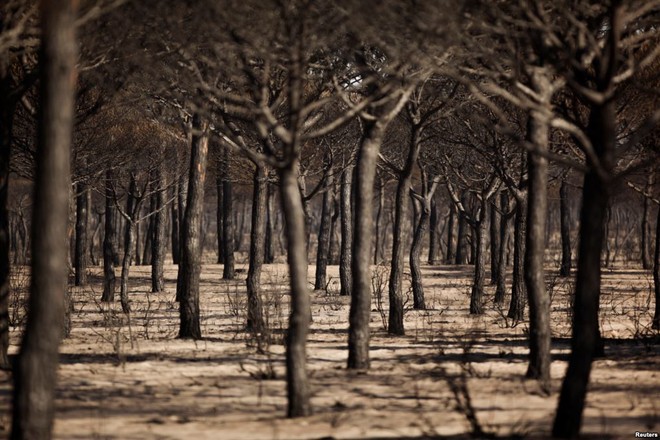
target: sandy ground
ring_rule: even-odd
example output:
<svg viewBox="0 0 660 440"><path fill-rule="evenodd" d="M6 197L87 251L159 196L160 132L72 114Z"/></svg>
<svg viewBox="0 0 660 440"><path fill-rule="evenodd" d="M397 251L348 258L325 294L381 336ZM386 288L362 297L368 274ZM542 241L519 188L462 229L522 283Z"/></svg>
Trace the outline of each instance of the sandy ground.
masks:
<svg viewBox="0 0 660 440"><path fill-rule="evenodd" d="M167 267L167 292L149 294L149 267L133 267L130 282L133 313L128 321L118 305L100 305L100 269L93 268L90 287L74 290L73 333L62 343L57 400L56 439L344 439L462 437L472 432L464 408L472 406L483 430L503 436L545 437L550 429L568 353L570 312L568 301L571 284L550 275L553 333L552 396L543 396L534 382L523 378L526 368L526 321L514 325L492 305L493 287L489 287L487 314L475 318L468 315L470 267L433 266L424 268L428 311L409 311L405 318L407 336L394 338L386 334L376 298L372 309L371 369L367 372L349 372L345 368L349 299L338 296L338 267L331 267L328 292L313 292L313 322L308 344L309 370L313 391L314 416L293 420L283 418L286 410L282 337L286 322L288 299L285 265L268 265L263 276L267 314L272 333L271 343L260 347L266 354L260 354L255 340L242 331L245 301L244 270L232 281L221 281L222 266L208 265L203 268L201 290L203 341L177 340L178 309L174 299L176 267ZM582 432L593 438L634 438L634 431L660 431L660 353L658 333L649 331L653 303L650 273L634 270L605 271L601 305L601 323L608 355L594 364ZM10 376L0 371L0 437L9 430ZM386 301L386 270L378 268L374 284L381 286ZM11 353L17 352L18 332L13 332Z"/></svg>

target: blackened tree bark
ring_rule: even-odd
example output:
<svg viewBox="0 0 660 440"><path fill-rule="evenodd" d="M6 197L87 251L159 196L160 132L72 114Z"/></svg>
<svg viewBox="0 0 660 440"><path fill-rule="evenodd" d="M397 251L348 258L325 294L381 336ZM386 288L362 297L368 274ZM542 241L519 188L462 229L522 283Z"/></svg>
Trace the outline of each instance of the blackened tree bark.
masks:
<svg viewBox="0 0 660 440"><path fill-rule="evenodd" d="M143 265L152 265L153 238L154 230L155 214L151 214L157 212L157 207L158 203L157 199L158 185L158 178L157 171L153 171L153 181L148 212L149 215L145 229L144 239L144 243L142 247L142 258L141 260Z"/></svg>
<svg viewBox="0 0 660 440"><path fill-rule="evenodd" d="M601 268L601 255L605 233L604 220L606 216L609 195L607 185L599 177L595 170L588 171L584 177L576 286L573 311L573 330L568 368L563 382L558 406L553 427L553 435L560 438L573 438L577 436L580 429L592 362L596 354L599 340L598 317ZM614 146L614 110L611 102L603 106L594 106L590 119L589 133L594 141L594 149L604 162L610 159Z"/></svg>
<svg viewBox="0 0 660 440"><path fill-rule="evenodd" d="M369 345L370 333L369 328L371 305L371 276L370 257L373 229L373 211L372 207L375 176L380 147L388 125L399 113L407 102L414 89L409 88L398 91L398 96L390 96L391 103L386 106L372 109L379 115L372 121L363 120L363 133L358 153L354 179L355 179L355 214L352 259L352 278L353 276L351 303L349 315L348 359L347 368L352 369L369 369ZM357 63L365 67L369 64L360 55ZM375 86L366 91L370 95L377 95Z"/></svg>
<svg viewBox="0 0 660 440"><path fill-rule="evenodd" d="M570 215L569 192L569 186L565 178L560 185L560 229L562 253L560 271L560 277L566 277L570 276L572 264L572 259L570 229Z"/></svg>
<svg viewBox="0 0 660 440"><path fill-rule="evenodd" d="M7 206L9 177L9 165L11 154L11 140L15 103L10 99L11 85L11 77L9 73L9 67L0 61L0 369L9 369L8 351L9 343L9 311L8 307L10 264L10 229Z"/></svg>
<svg viewBox="0 0 660 440"><path fill-rule="evenodd" d="M379 179L378 192L378 206L376 214L375 225L375 237L374 253L373 264L376 265L379 263L381 252L383 245L381 238L382 233L381 230L381 225L385 202L385 190L383 178Z"/></svg>
<svg viewBox="0 0 660 440"><path fill-rule="evenodd" d="M87 242L89 213L89 188L86 183L81 182L76 185L76 217L75 232L74 275L74 282L76 286L82 286L87 284Z"/></svg>
<svg viewBox="0 0 660 440"><path fill-rule="evenodd" d="M457 238L455 256L455 264L458 265L466 264L469 256L465 254L468 246L467 237L467 230L469 227L464 216L459 214L458 217L458 223ZM461 198L461 203L465 206L467 200L465 193Z"/></svg>
<svg viewBox="0 0 660 440"><path fill-rule="evenodd" d="M447 230L447 249L446 256L445 260L446 264L454 264L456 260L456 249L454 240L455 220L455 207L451 203L449 214Z"/></svg>
<svg viewBox="0 0 660 440"><path fill-rule="evenodd" d="M133 235L132 239L135 247L132 259L137 267L143 264L141 258L142 254L141 249L141 224L135 223L133 230ZM138 219L141 213L139 208L136 213L135 218ZM141 203L140 206L141 209Z"/></svg>
<svg viewBox="0 0 660 440"><path fill-rule="evenodd" d="M177 235L177 245L178 251L175 258L173 253L173 260L176 259L174 264L180 264L181 259L181 255L183 251L183 225L186 209L188 190L188 181L186 173L180 173L177 192L177 222L178 237Z"/></svg>
<svg viewBox="0 0 660 440"><path fill-rule="evenodd" d="M116 286L115 265L117 250L115 246L116 242L116 210L113 197L114 197L112 189L114 175L113 171L110 169L106 171L105 182L105 218L103 248L103 270L104 276L102 302L113 302L115 293Z"/></svg>
<svg viewBox="0 0 660 440"><path fill-rule="evenodd" d="M332 169L330 169L324 181L324 188L320 226L318 236L318 240L314 290L320 290L325 289L326 285L327 271L327 267L329 258L331 234L333 201L334 197L333 191L334 185L334 179Z"/></svg>
<svg viewBox="0 0 660 440"><path fill-rule="evenodd" d="M512 291L510 304L507 316L517 322L523 320L527 297L525 288L524 273L524 266L526 227L527 195L525 190L525 195L516 198L514 233L514 247L512 285Z"/></svg>
<svg viewBox="0 0 660 440"><path fill-rule="evenodd" d="M548 131L549 133L548 119L537 112L532 112L529 120L527 136L531 144L536 146L538 153L529 152L527 160L529 181L526 237L524 263L524 275L529 305L529 344L530 348L528 369L525 375L529 378L537 379L541 388L546 394L550 393L551 334L550 323L550 299L546 290L544 266L547 208L548 161L544 154L549 149ZM539 68L532 71L531 76L532 85L541 103L549 109L554 90L545 71Z"/></svg>
<svg viewBox="0 0 660 440"><path fill-rule="evenodd" d="M429 223L429 248L428 261L427 259L429 265L435 265L437 262L437 258L440 253L439 242L438 238L439 234L438 228L439 220L439 216L437 203L435 197L431 201Z"/></svg>
<svg viewBox="0 0 660 440"><path fill-rule="evenodd" d="M408 215L408 193L411 183L412 173L418 157L421 145L421 132L419 123L413 122L411 129L411 137L408 147L408 152L403 169L396 169L397 185L395 204L391 267L388 285L389 300L388 333L395 335L404 335L404 301L402 289L402 281L404 269L404 247L406 239L403 229L403 224Z"/></svg>
<svg viewBox="0 0 660 440"><path fill-rule="evenodd" d="M179 301L180 320L179 337L184 338L201 339L199 296L199 281L201 270L201 228L203 212L204 186L206 174L208 151L208 123L198 114L194 114L193 119L193 133L190 160L187 201L182 226L182 248L177 280L177 297Z"/></svg>
<svg viewBox="0 0 660 440"><path fill-rule="evenodd" d="M340 264L339 268L340 278L340 295L345 296L350 296L352 288L352 277L351 273L352 263L353 222L352 218L351 199L353 167L349 166L342 171L341 178L340 192L341 232L340 255Z"/></svg>
<svg viewBox="0 0 660 440"><path fill-rule="evenodd" d="M128 295L128 281L131 262L133 258L135 248L136 222L142 200L142 194L139 195L135 174L131 173L126 205L126 210L123 215L126 221L125 228L124 249L124 253L122 261L122 266L120 284L120 302L124 313L130 313L130 305Z"/></svg>
<svg viewBox="0 0 660 440"><path fill-rule="evenodd" d="M509 175L503 175L509 191L516 201L514 212L513 263L512 286L512 292L507 316L517 322L521 321L524 317L527 300L527 294L524 276L526 228L529 187L528 168L527 153L521 152L520 173L517 183Z"/></svg>
<svg viewBox="0 0 660 440"><path fill-rule="evenodd" d="M14 379L12 439L50 439L54 414L54 394L57 381L58 349L64 324L67 277L67 247L65 241L69 210L70 172L70 155L74 118L77 51L75 32L76 2L68 0L55 0L40 2L42 41L40 61L41 85L40 119L33 221L32 226L32 276L27 325L16 366Z"/></svg>
<svg viewBox="0 0 660 440"><path fill-rule="evenodd" d="M358 152L355 177L355 201L354 232L351 264L352 280L351 305L349 315L349 344L348 369L369 369L369 345L370 333L369 328L371 305L371 247L373 228L373 212L372 207L375 172L380 147L386 128L386 124L366 122L364 129L363 140Z"/></svg>
<svg viewBox="0 0 660 440"><path fill-rule="evenodd" d="M483 302L486 274L485 270L486 258L486 234L487 234L485 218L487 206L483 201L482 206L478 213L474 227L475 235L473 239L476 245L474 263L475 269L472 290L471 288L470 310L470 314L482 314L484 311L483 306Z"/></svg>
<svg viewBox="0 0 660 440"><path fill-rule="evenodd" d="M160 292L164 291L164 266L165 252L166 230L166 212L165 208L166 202L166 192L167 184L165 178L165 170L161 167L157 172L157 188L156 192L153 196L155 199L155 213L153 216L152 247L151 258L151 274L152 292Z"/></svg>
<svg viewBox="0 0 660 440"><path fill-rule="evenodd" d="M422 168L422 178L423 184L421 196L417 194L412 190L409 191L416 211L414 218L417 218L409 257L409 261L411 272L411 282L413 293L413 308L417 310L422 310L426 309L425 299L421 269L421 253L424 236L429 229L429 218L431 215L433 198L439 182L439 177L434 178L429 182L425 172Z"/></svg>
<svg viewBox="0 0 660 440"><path fill-rule="evenodd" d="M496 284L498 279L500 258L500 247L501 233L500 229L501 223L501 214L498 206L497 206L500 201L499 197L496 195L490 206L490 216L489 220L490 224L490 280L491 284Z"/></svg>
<svg viewBox="0 0 660 440"><path fill-rule="evenodd" d="M243 247L244 239L246 235L245 230L246 232L248 222L246 221L250 216L250 205L243 200L240 200L237 207L232 202L232 208L235 214L234 217L233 229L234 233L234 252L240 252Z"/></svg>
<svg viewBox="0 0 660 440"><path fill-rule="evenodd" d="M651 200L647 197L643 197L643 204L642 226L641 237L641 245L642 263L643 269L648 270L653 267L650 248L651 228ZM652 173L648 175L646 185L646 192L649 192L653 185L653 175Z"/></svg>
<svg viewBox="0 0 660 440"><path fill-rule="evenodd" d="M172 185L173 191L173 196L174 200L171 206L171 248L173 263L175 264L179 264L180 252L180 240L181 232L180 228L179 201L179 194L180 188L178 184Z"/></svg>
<svg viewBox="0 0 660 440"><path fill-rule="evenodd" d="M307 244L305 234L305 222L302 198L299 187L298 179L299 175L299 164L296 158L290 165L279 170L281 197L285 220L287 243L287 255L291 284L291 298L290 315L286 349L288 412L289 417L307 416L311 414L310 393L306 363L306 341L311 319L309 294L307 284Z"/></svg>
<svg viewBox="0 0 660 440"><path fill-rule="evenodd" d="M263 251L265 238L265 226L268 190L268 174L264 165L256 163L253 180L253 193L249 261L249 265L246 283L247 287L248 306L247 311L247 320L246 329L256 334L262 332L265 328L262 300L260 294L260 281L262 268L265 256Z"/></svg>
<svg viewBox="0 0 660 440"><path fill-rule="evenodd" d="M656 330L660 329L660 207L658 210L656 221L656 230L655 243L654 260L653 273L655 297L655 311L652 323L652 328Z"/></svg>
<svg viewBox="0 0 660 440"><path fill-rule="evenodd" d="M223 159L218 159L219 162L217 167L218 171L216 178L217 204L216 205L216 222L217 244L217 252L218 256L217 261L218 264L224 264L223 234L223 221L224 217L223 194L223 180L221 170L221 163Z"/></svg>
<svg viewBox="0 0 660 440"><path fill-rule="evenodd" d="M274 199L275 193L271 184L267 184L267 194L266 217L265 246L265 258L264 262L267 264L272 264L275 259L274 236L275 220L274 205L275 201Z"/></svg>
<svg viewBox="0 0 660 440"><path fill-rule="evenodd" d="M222 229L223 235L222 237L224 261L223 272L223 279L230 280L235 278L235 269L234 254L235 246L233 212L233 186L229 174L229 148L224 148L223 155L223 162L221 171L221 175L223 180L222 185L222 194L223 210Z"/></svg>
<svg viewBox="0 0 660 440"><path fill-rule="evenodd" d="M332 212L330 231L330 236L329 255L328 260L330 265L339 265L339 245L338 222L340 214L340 208L338 188L339 188L339 182L335 180L335 184L333 189Z"/></svg>
<svg viewBox="0 0 660 440"><path fill-rule="evenodd" d="M593 358L603 352L598 320L599 300L601 284L601 256L605 234L605 219L610 197L610 187L602 175L609 175L613 168L616 145L616 102L612 99L606 99L601 102L590 102L590 111L587 133L599 166L592 162L589 170L584 176L576 284L573 311L573 327L568 367L563 382L552 431L553 436L561 438L575 438L579 434ZM599 67L595 81L597 93L609 94L614 83L613 79L618 63L618 44L620 40L622 4L615 2L609 6L609 29L607 41L603 53L607 55L605 60L598 59L605 64Z"/></svg>
<svg viewBox="0 0 660 440"><path fill-rule="evenodd" d="M500 193L499 202L500 204L499 209L501 213L499 216L499 224L498 228L500 237L499 238L500 245L499 248L497 265L498 269L497 275L495 296L494 300L495 304L500 305L504 303L506 292L507 249L507 245L510 236L509 229L509 197L507 192L503 191Z"/></svg>
<svg viewBox="0 0 660 440"><path fill-rule="evenodd" d="M99 251L102 253L102 244L100 238L100 233L103 223L104 213L97 211L96 214L94 228L92 232L91 239L89 240L88 253L90 263L94 266L96 266L100 264L98 257ZM89 206L92 206L91 197L91 190L88 194L90 195L90 201L88 202Z"/></svg>

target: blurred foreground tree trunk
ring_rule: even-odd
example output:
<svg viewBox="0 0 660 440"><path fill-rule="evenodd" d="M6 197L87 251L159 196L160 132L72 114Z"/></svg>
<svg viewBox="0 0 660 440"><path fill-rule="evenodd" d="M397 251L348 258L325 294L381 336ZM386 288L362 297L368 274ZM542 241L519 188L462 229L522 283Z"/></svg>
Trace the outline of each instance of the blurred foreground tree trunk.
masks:
<svg viewBox="0 0 660 440"><path fill-rule="evenodd" d="M652 328L656 330L660 329L660 207L658 210L656 222L656 231L655 242L654 261L653 272L655 296L655 311L652 324Z"/></svg>
<svg viewBox="0 0 660 440"><path fill-rule="evenodd" d="M9 165L11 154L11 139L15 105L14 101L9 98L12 87L12 79L9 71L9 67L4 61L0 61L0 369L10 369L8 357L9 335L9 312L8 308L10 265L10 225L8 219L8 211L7 207L9 178Z"/></svg>
<svg viewBox="0 0 660 440"><path fill-rule="evenodd" d="M32 276L27 323L16 366L14 381L12 439L50 439L54 415L54 393L57 380L58 348L63 333L67 284L67 246L65 241L69 209L70 173L70 156L75 107L76 65L78 54L75 32L76 2L68 0L41 1L40 8L42 32L42 44L40 60L41 88L41 103L32 235Z"/></svg>

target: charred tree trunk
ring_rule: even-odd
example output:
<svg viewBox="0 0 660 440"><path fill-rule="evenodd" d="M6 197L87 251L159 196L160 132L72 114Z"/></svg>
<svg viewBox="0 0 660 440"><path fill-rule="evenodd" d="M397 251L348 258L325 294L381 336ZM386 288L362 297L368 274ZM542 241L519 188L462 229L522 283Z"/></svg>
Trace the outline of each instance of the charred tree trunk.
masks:
<svg viewBox="0 0 660 440"><path fill-rule="evenodd" d="M11 77L7 66L3 67L0 62L0 370L11 368L8 359L9 335L9 306L10 246L10 225L8 219L8 204L9 166L12 141L11 139L13 119L15 106L9 97L11 92Z"/></svg>
<svg viewBox="0 0 660 440"><path fill-rule="evenodd" d="M67 283L67 247L65 241L69 210L70 172L70 154L74 120L77 50L75 31L75 2L66 0L41 1L42 48L40 57L41 95L39 136L36 158L37 163L32 232L32 276L27 323L14 375L13 412L11 439L51 439L54 414L54 395L57 381L58 349L64 326Z"/></svg>
<svg viewBox="0 0 660 440"><path fill-rule="evenodd" d="M151 274L152 292L160 292L164 291L164 267L165 251L166 229L166 212L165 208L166 200L166 189L165 172L163 168L157 171L157 191L155 195L155 205L154 207L156 212L153 217L153 221L151 263Z"/></svg>
<svg viewBox="0 0 660 440"><path fill-rule="evenodd" d="M470 314L484 314L483 301L486 276L486 236L487 232L486 228L485 215L488 206L486 200L482 200L480 208L474 223L474 229L475 233L473 239L475 242L474 275L470 303Z"/></svg>
<svg viewBox="0 0 660 440"><path fill-rule="evenodd" d="M408 153L404 167L399 173L398 178L395 205L392 257L389 284L389 300L388 333L395 335L404 335L404 305L402 287L402 281L404 269L404 249L405 239L403 225L408 214L407 194L411 184L412 173L419 153L421 130L419 124L413 123Z"/></svg>
<svg viewBox="0 0 660 440"><path fill-rule="evenodd" d="M469 227L466 220L463 215L458 215L458 223L457 242L455 256L455 264L458 265L467 264L468 255L466 255L466 251L468 246L467 237L468 232L466 231ZM464 207L466 205L466 198L467 197L463 196L461 201Z"/></svg>
<svg viewBox="0 0 660 440"><path fill-rule="evenodd" d="M550 322L550 299L546 290L544 264L547 209L548 159L544 155L529 152L527 161L529 181L524 266L524 275L529 305L529 342L530 348L528 369L525 375L529 378L537 379L543 392L550 394L551 335ZM548 121L533 113L529 121L528 136L531 143L542 152L548 151ZM549 106L551 95L549 85L544 75L534 74L532 80L541 96L547 98L544 102Z"/></svg>
<svg viewBox="0 0 660 440"><path fill-rule="evenodd" d="M128 283L131 261L133 258L133 254L135 247L135 236L136 226L135 217L139 211L139 202L135 196L137 192L137 186L135 176L131 173L129 188L129 192L127 196L126 214L129 216L126 218L124 246L124 253L122 263L122 267L120 285L120 300L123 312L127 314L130 313L130 306L128 296Z"/></svg>
<svg viewBox="0 0 660 440"><path fill-rule="evenodd" d="M403 323L404 313L402 282L404 267L404 245L403 222L407 215L407 208L408 204L406 195L410 186L410 178L402 176L398 180L395 204L395 210L392 249L392 256L389 283L389 300L388 333L395 335L404 335L405 331Z"/></svg>
<svg viewBox="0 0 660 440"><path fill-rule="evenodd" d="M454 264L456 260L456 248L454 242L455 216L456 210L452 203L450 207L449 216L447 230L447 243L446 264Z"/></svg>
<svg viewBox="0 0 660 440"><path fill-rule="evenodd" d="M604 223L608 202L608 193L594 171L590 171L585 176L583 191L583 204L581 213L577 279L574 302L572 347L568 368L563 384L552 434L561 438L573 438L579 432L592 362L595 356L599 337L598 332L598 314L600 282L600 266L605 227Z"/></svg>
<svg viewBox="0 0 660 440"><path fill-rule="evenodd" d="M201 270L201 228L203 212L204 188L206 174L208 150L208 123L198 114L194 114L193 119L193 135L190 159L187 200L184 219L182 223L182 249L177 280L177 297L179 301L180 321L179 338L201 339L199 296L199 282Z"/></svg>
<svg viewBox="0 0 660 440"><path fill-rule="evenodd" d="M340 195L341 229L340 258L340 265L339 269L340 277L340 295L345 296L350 296L352 288L352 275L351 275L353 231L352 229L353 223L351 205L351 200L353 167L349 166L344 169L341 175Z"/></svg>
<svg viewBox="0 0 660 440"><path fill-rule="evenodd" d="M574 438L579 435L591 368L594 357L602 353L603 348L599 330L598 316L601 281L601 255L605 238L605 220L608 208L609 190L608 183L601 179L597 171L592 168L586 173L584 178L576 284L573 311L573 327L568 367L563 382L552 432L553 436L561 438ZM616 140L616 118L615 101L607 100L601 104L592 104L587 132L595 153L598 157L605 172L611 172ZM613 40L617 40L620 8L614 5L611 12ZM608 41L611 46L616 42ZM609 62L617 62L613 59Z"/></svg>
<svg viewBox="0 0 660 440"><path fill-rule="evenodd" d="M234 225L234 252L239 252L243 249L243 245L244 239L246 235L246 220L249 216L249 212L251 208L248 203L243 202L239 204L241 205L240 209L233 208L236 212L236 219Z"/></svg>
<svg viewBox="0 0 660 440"><path fill-rule="evenodd" d="M491 202L490 217L490 280L491 284L497 284L499 274L500 252L500 247L501 233L500 229L501 225L501 215L497 205L499 202L499 197L496 195L495 199Z"/></svg>
<svg viewBox="0 0 660 440"><path fill-rule="evenodd" d="M376 215L375 228L375 239L374 254L373 265L378 265L381 253L381 249L383 245L381 238L381 221L384 209L385 197L385 192L384 183L382 179L380 179L379 191L378 196L378 207Z"/></svg>
<svg viewBox="0 0 660 440"><path fill-rule="evenodd" d="M229 153L229 149L225 148L223 154L224 158L224 162L221 175L223 180L222 185L222 200L223 204L222 235L224 261L223 272L223 279L228 280L234 279L235 275L235 270L234 253L235 247L233 213L233 185L228 174Z"/></svg>
<svg viewBox="0 0 660 440"><path fill-rule="evenodd" d="M142 265L141 256L141 226L138 222L134 228L134 244L135 248L134 253L134 265L138 266ZM136 219L141 216L140 209L136 211L135 217Z"/></svg>
<svg viewBox="0 0 660 440"><path fill-rule="evenodd" d="M97 243L101 244L98 238L100 236L100 231L103 224L103 213L97 213L94 227L91 238L89 241L88 254L90 261L93 266L98 266L100 263L98 257L98 248ZM88 202L90 206L92 205L91 200L91 190L88 194L90 195L90 201Z"/></svg>
<svg viewBox="0 0 660 440"><path fill-rule="evenodd" d="M560 270L560 277L566 277L570 276L572 262L570 228L570 216L569 193L569 187L567 182L563 179L560 189L560 230L561 234L562 256Z"/></svg>
<svg viewBox="0 0 660 440"><path fill-rule="evenodd" d="M439 235L438 228L439 219L438 212L438 208L437 203L435 197L431 201L429 223L429 244L428 265L435 265L437 262L437 258L440 253L438 235Z"/></svg>
<svg viewBox="0 0 660 440"><path fill-rule="evenodd" d="M125 242L124 253L122 263L122 268L120 282L120 300L123 312L127 314L130 313L130 305L128 295L128 281L131 261L133 257L133 253L135 246L135 234L136 226L134 222L131 220L126 223Z"/></svg>
<svg viewBox="0 0 660 440"><path fill-rule="evenodd" d="M369 328L371 305L371 283L370 256L373 228L373 212L372 207L375 173L380 146L387 126L380 121L375 123L366 123L362 141L358 154L355 177L355 217L351 267L352 271L352 281L351 304L349 316L349 340L348 369L368 369L370 364L369 355L369 345L370 333Z"/></svg>
<svg viewBox="0 0 660 440"><path fill-rule="evenodd" d="M290 165L279 170L280 178L281 200L284 212L287 241L287 257L289 268L291 288L291 300L289 326L287 334L286 353L287 394L288 400L288 417L294 417L311 415L310 392L308 380L306 361L306 341L311 318L309 294L307 284L307 253L303 204L298 182L299 174L299 165L296 159Z"/></svg>
<svg viewBox="0 0 660 440"><path fill-rule="evenodd" d="M217 251L218 255L217 264L224 264L223 234L224 205L223 200L223 189L222 166L219 162L218 167L218 175L216 178L217 202L216 209L216 222L217 244ZM222 158L218 160L222 163Z"/></svg>
<svg viewBox="0 0 660 440"><path fill-rule="evenodd" d="M643 269L648 270L653 267L650 248L651 226L651 200L647 197L643 197L643 204L642 226L641 237L641 249ZM649 193L653 183L653 174L648 174L646 186L646 192Z"/></svg>
<svg viewBox="0 0 660 440"><path fill-rule="evenodd" d="M103 248L103 271L104 275L102 301L105 302L113 302L115 293L116 286L115 265L117 250L115 246L116 240L116 209L114 203L114 194L112 189L114 174L112 170L107 170L105 178L105 218Z"/></svg>
<svg viewBox="0 0 660 440"><path fill-rule="evenodd" d="M268 175L264 166L257 164L255 168L253 182L253 196L250 241L249 265L246 283L247 287L248 308L247 309L247 322L246 326L247 330L259 334L265 330L262 300L260 294L260 283L261 273L265 255L263 251L265 238L265 226L268 190Z"/></svg>
<svg viewBox="0 0 660 440"><path fill-rule="evenodd" d="M171 205L171 248L173 264L179 264L180 254L180 243L181 231L180 227L179 202L180 197L179 194L180 188L178 184L174 184L173 187L173 197L174 199Z"/></svg>
<svg viewBox="0 0 660 440"><path fill-rule="evenodd" d="M275 192L272 188L272 184L267 184L267 195L266 218L265 245L265 264L272 264L275 259L274 240L275 230L274 232L275 224L274 201Z"/></svg>
<svg viewBox="0 0 660 440"><path fill-rule="evenodd" d="M75 271L74 282L75 286L82 286L87 284L87 246L89 201L88 193L89 189L87 185L79 182L76 186L76 213L75 238L74 271Z"/></svg>
<svg viewBox="0 0 660 440"><path fill-rule="evenodd" d="M154 173L154 184L152 189L153 193L151 194L148 213L152 215L148 218L145 234L142 257L142 263L145 265L152 265L153 249L153 243L154 225L156 214L154 214L157 210L158 201L157 200L157 193L158 189L157 185L158 177L156 173Z"/></svg>
<svg viewBox="0 0 660 440"><path fill-rule="evenodd" d="M413 293L413 308L416 310L426 310L420 259L424 236L429 228L429 219L431 210L430 201L426 200L418 200L413 197L413 205L419 212L419 217L416 225L410 252L409 261L411 272L411 281Z"/></svg>
<svg viewBox="0 0 660 440"><path fill-rule="evenodd" d="M340 214L339 197L337 191L339 186L336 181L333 190L333 198L332 203L333 211L331 219L330 235L329 258L329 264L334 265L339 265L339 235L337 231L338 221Z"/></svg>
<svg viewBox="0 0 660 440"><path fill-rule="evenodd" d="M660 329L660 209L659 207L657 214L654 259L653 273L655 297L655 311L652 323L652 328L656 330Z"/></svg>
<svg viewBox="0 0 660 440"><path fill-rule="evenodd" d="M518 198L515 210L514 243L514 248L512 284L512 292L510 305L507 316L517 322L523 320L526 303L526 294L524 276L524 266L526 227L527 195L525 194Z"/></svg>
<svg viewBox="0 0 660 440"><path fill-rule="evenodd" d="M320 226L318 236L318 240L314 290L321 290L325 289L326 285L327 267L329 258L331 234L333 198L334 179L332 173L332 169L330 169L324 183L325 191L323 195L321 218Z"/></svg>
<svg viewBox="0 0 660 440"><path fill-rule="evenodd" d="M507 192L501 192L499 199L501 215L499 217L499 223L498 227L499 233L499 241L500 245L498 251L497 260L497 270L496 289L494 301L497 305L503 304L506 296L506 280L507 260L506 256L507 252L507 244L509 240L509 225L508 227L509 218L508 214L509 208L509 198Z"/></svg>

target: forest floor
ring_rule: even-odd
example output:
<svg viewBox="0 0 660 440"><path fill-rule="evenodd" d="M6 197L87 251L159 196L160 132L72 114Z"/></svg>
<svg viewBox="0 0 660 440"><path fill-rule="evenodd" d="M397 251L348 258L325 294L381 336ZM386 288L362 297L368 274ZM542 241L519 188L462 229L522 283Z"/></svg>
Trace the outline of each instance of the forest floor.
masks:
<svg viewBox="0 0 660 440"><path fill-rule="evenodd" d="M149 267L132 267L130 286L133 311L129 322L117 303L109 307L100 303L101 269L93 268L89 287L74 289L73 333L62 343L54 437L62 439L337 439L468 437L477 428L504 437L545 437L550 431L570 344L570 282L548 275L552 304L553 342L552 395L544 396L534 381L524 379L527 361L527 322L513 323L492 304L493 287L489 287L487 313L474 318L468 314L471 267L427 266L424 270L428 310L405 313L406 337L389 337L382 328L387 299L387 270L376 267L373 285L382 292L383 308L375 295L371 320L371 369L367 372L346 371L349 298L339 297L337 266L329 267L328 292L313 292L313 322L308 341L309 374L312 385L314 416L289 421L283 417L286 410L283 332L286 327L288 299L286 265L267 265L263 274L265 307L272 331L271 341L258 348L255 339L243 331L245 303L245 266L235 281L221 281L222 265L205 265L202 272L201 295L203 341L178 340L178 308L174 300L176 268L168 265L166 293L149 294ZM651 274L638 269L604 270L600 322L606 342L606 357L594 362L582 432L592 438L634 438L635 431L660 431L660 347L658 333L649 330L653 303ZM10 376L0 371L0 438L9 430ZM20 335L13 330L11 353L16 353ZM473 412L476 422L468 421Z"/></svg>

